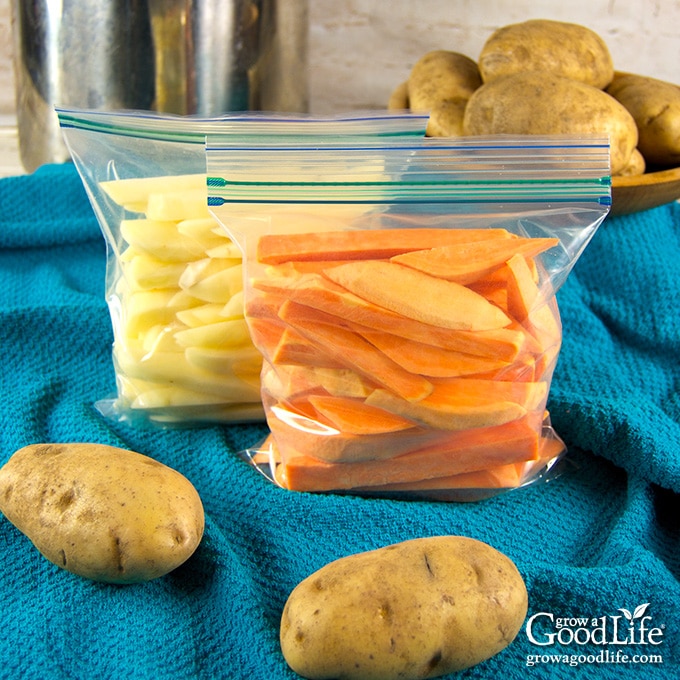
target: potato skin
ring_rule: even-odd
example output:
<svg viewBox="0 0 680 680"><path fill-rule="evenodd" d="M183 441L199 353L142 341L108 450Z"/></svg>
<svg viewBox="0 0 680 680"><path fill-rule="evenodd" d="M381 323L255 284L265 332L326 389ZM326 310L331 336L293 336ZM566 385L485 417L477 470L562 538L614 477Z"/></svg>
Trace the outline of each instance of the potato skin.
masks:
<svg viewBox="0 0 680 680"><path fill-rule="evenodd" d="M624 106L606 92L571 79L540 72L528 72L501 77L483 85L470 98L466 107L463 125L465 135L515 134L520 135L572 135L596 133L610 136L611 174L620 174L628 165L638 142L638 131L634 119Z"/></svg>
<svg viewBox="0 0 680 680"><path fill-rule="evenodd" d="M426 136L435 137L454 137L463 135L463 128L464 114L468 100L464 98L460 97L440 102L431 109L426 130Z"/></svg>
<svg viewBox="0 0 680 680"><path fill-rule="evenodd" d="M628 176L626 177L638 176L644 174L646 169L646 161L640 151L636 148L631 155L628 165L623 168L619 173L619 176Z"/></svg>
<svg viewBox="0 0 680 680"><path fill-rule="evenodd" d="M638 147L648 164L664 167L672 167L680 165L680 87L674 84L648 77L634 74L617 74L606 91L629 111L637 124L639 135Z"/></svg>
<svg viewBox="0 0 680 680"><path fill-rule="evenodd" d="M434 50L423 55L413 67L408 79L408 99L410 108L414 112L428 112L440 102L460 98L467 99L482 83L477 63L465 55L455 52L443 50Z"/></svg>
<svg viewBox="0 0 680 680"><path fill-rule="evenodd" d="M73 443L69 444L34 444L18 450L0 470L0 511L24 534L47 559L65 570L93 580L114 583L136 583L162 576L181 564L194 552L202 537L204 528L204 512L198 493L191 483L180 473L147 456L115 447L96 444Z"/></svg>
<svg viewBox="0 0 680 680"><path fill-rule="evenodd" d="M391 111L408 110L410 106L408 95L408 81L403 81L396 87L392 91L388 100L387 109Z"/></svg>
<svg viewBox="0 0 680 680"><path fill-rule="evenodd" d="M605 41L595 32L579 24L541 19L535 19L499 28L487 40L483 46L478 61L479 69L484 82L490 82L496 78L526 71L546 71L556 75L569 78L602 89L610 83L614 75L613 61Z"/></svg>
<svg viewBox="0 0 680 680"><path fill-rule="evenodd" d="M515 638L526 616L528 601L525 585L516 567L510 559L487 544L471 538L456 536L436 536L411 540L339 559L326 565L297 585L290 595L283 611L280 630L281 649L290 667L304 677L312 679L335 678L370 680L400 678L404 680L435 677L475 665L501 651Z"/></svg>

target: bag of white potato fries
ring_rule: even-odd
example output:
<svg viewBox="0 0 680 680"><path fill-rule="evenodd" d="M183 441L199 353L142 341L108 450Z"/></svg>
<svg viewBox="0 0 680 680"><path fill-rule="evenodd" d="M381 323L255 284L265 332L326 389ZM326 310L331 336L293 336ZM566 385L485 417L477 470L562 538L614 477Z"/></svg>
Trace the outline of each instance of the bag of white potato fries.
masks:
<svg viewBox="0 0 680 680"><path fill-rule="evenodd" d="M253 344L244 318L242 253L207 208L205 137L214 131L256 135L263 130L279 134L284 130L311 133L314 128L339 132L349 129L362 136L423 137L426 121L424 116L390 114L315 120L305 116L243 113L208 119L137 112L116 113L59 108L57 112L67 146L87 192L107 244L108 259L106 289L114 336L112 356L117 382L115 395L103 395L96 405L104 416L136 425L151 424L162 427L183 427L264 420L260 388L261 354Z"/></svg>
<svg viewBox="0 0 680 680"><path fill-rule="evenodd" d="M321 139L242 136L227 133L207 135L208 200L211 212L244 254L244 306L251 338L263 357L262 396L269 436L241 454L272 481L289 490L463 501L476 500L552 477L565 449L545 408L563 335L555 294L610 209L609 141L599 137L418 138L395 143L338 136Z"/></svg>

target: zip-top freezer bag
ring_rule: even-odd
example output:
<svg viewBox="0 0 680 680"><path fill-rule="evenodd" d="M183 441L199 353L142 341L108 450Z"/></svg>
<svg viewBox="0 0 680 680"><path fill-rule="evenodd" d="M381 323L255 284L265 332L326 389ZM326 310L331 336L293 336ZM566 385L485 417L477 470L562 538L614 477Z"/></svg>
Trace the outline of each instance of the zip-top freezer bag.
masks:
<svg viewBox="0 0 680 680"><path fill-rule="evenodd" d="M264 419L260 390L261 355L251 340L243 314L242 252L207 209L205 138L208 132L227 131L236 134L286 134L304 129L306 135L346 133L350 131L364 137L423 137L427 118L414 115L356 115L327 119L281 114L236 114L214 119L206 119L139 112L108 112L61 109L57 110L66 143L86 189L108 247L106 292L114 331L113 358L117 384L115 396L103 395L96 405L105 416L133 423L172 426L255 421Z"/></svg>
<svg viewBox="0 0 680 680"><path fill-rule="evenodd" d="M254 342L263 355L262 396L270 436L242 453L264 474L284 488L300 491L390 495L458 501L479 499L550 477L566 448L551 426L546 404L563 334L555 294L610 208L609 151L607 139L512 137L415 140L393 147L339 138L276 145L265 139L207 136L207 163L210 210L244 252L246 319Z"/></svg>

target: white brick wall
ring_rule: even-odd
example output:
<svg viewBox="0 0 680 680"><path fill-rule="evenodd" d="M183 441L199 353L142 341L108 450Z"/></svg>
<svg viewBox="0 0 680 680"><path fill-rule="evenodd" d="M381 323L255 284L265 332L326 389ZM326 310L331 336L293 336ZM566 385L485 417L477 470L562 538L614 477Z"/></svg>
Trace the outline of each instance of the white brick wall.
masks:
<svg viewBox="0 0 680 680"><path fill-rule="evenodd" d="M316 114L355 109L385 107L390 91L406 77L415 60L431 49L453 49L476 59L485 40L496 27L530 18L551 18L584 24L600 33L608 44L617 68L680 83L680 0L572 0L566 3L561 0L515 0L511 2L495 0L310 0L310 36L309 51L311 107ZM13 114L14 106L10 13L10 0L0 0L0 115Z"/></svg>

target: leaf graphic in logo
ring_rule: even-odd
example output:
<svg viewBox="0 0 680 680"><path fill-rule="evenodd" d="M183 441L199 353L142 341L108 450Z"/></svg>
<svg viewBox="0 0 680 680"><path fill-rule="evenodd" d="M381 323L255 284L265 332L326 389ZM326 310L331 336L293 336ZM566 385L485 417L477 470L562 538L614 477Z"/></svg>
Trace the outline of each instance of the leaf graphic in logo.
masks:
<svg viewBox="0 0 680 680"><path fill-rule="evenodd" d="M642 617L647 609L650 603L646 603L639 605L634 611L632 617L632 619L637 619Z"/></svg>
<svg viewBox="0 0 680 680"><path fill-rule="evenodd" d="M632 616L631 612L624 608L619 608L619 612L620 610L624 615L626 619L630 621L633 619L633 614Z"/></svg>

